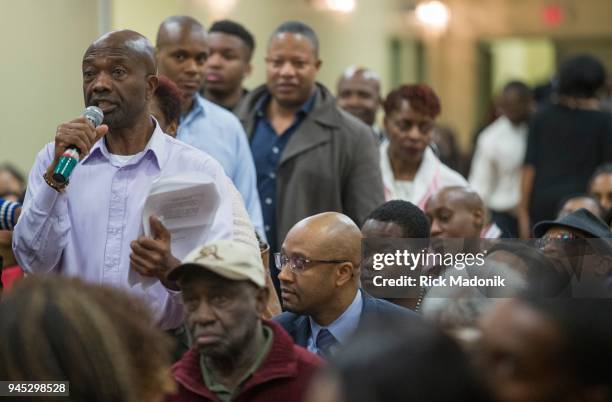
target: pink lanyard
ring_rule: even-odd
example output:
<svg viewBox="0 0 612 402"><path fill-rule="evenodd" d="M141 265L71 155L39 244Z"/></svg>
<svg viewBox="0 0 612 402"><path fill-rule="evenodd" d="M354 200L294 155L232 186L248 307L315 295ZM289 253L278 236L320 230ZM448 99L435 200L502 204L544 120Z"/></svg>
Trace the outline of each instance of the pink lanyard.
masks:
<svg viewBox="0 0 612 402"><path fill-rule="evenodd" d="M417 204L420 209L425 210L426 203L433 194L437 192L440 186L440 164L438 163L436 167L436 171L433 179L425 194Z"/></svg>

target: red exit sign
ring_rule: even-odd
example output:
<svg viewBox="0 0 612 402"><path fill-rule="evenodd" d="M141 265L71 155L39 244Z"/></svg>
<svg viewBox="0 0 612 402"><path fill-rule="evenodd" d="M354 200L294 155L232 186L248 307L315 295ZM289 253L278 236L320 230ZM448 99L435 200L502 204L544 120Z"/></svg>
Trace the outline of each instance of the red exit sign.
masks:
<svg viewBox="0 0 612 402"><path fill-rule="evenodd" d="M541 18L543 23L548 26L552 27L557 26L563 23L565 19L565 14L563 8L559 5L555 4L551 4L543 7L541 13Z"/></svg>

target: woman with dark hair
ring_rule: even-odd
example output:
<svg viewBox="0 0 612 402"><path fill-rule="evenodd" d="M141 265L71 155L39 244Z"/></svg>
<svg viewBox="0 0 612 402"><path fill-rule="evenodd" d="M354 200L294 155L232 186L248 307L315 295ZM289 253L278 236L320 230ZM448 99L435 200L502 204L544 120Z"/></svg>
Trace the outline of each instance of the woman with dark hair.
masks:
<svg viewBox="0 0 612 402"><path fill-rule="evenodd" d="M159 84L154 93L153 101L151 104L151 113L157 120L163 132L175 138L179 124L181 109L181 102L182 96L180 90L172 80L163 75L158 75Z"/></svg>
<svg viewBox="0 0 612 402"><path fill-rule="evenodd" d="M586 192L590 177L598 166L606 162L612 161L612 115L600 109L599 94L606 81L606 72L600 61L590 55L582 55L570 59L561 66L559 74L558 92L555 103L543 107L535 116L530 125L528 137L526 155L522 171L522 195L518 213L521 238L530 237L531 224L545 220L554 219L557 206L563 197L572 194Z"/></svg>
<svg viewBox="0 0 612 402"><path fill-rule="evenodd" d="M441 110L440 101L434 91L428 85L402 85L389 93L383 105L385 113L384 124L389 141L382 144L380 150L381 154L380 163L386 200L399 199L409 201L423 209L429 197L443 187L452 186L466 186L467 182L461 175L442 163L436 156L430 147L436 119Z"/></svg>
<svg viewBox="0 0 612 402"><path fill-rule="evenodd" d="M99 287L85 284L79 280L58 276L35 275L22 280L0 303L0 371L0 379L7 381L60 381L69 382L69 399L61 398L44 400L69 400L73 402L162 402L166 394L174 391L174 383L169 375L170 359L170 341L159 329L155 328L149 311L141 302L113 288Z"/></svg>
<svg viewBox="0 0 612 402"><path fill-rule="evenodd" d="M34 276L25 280L3 299L0 305L0 363L0 379L7 381L68 381L70 386L70 400L82 402L96 401L103 402L137 402L136 396L130 384L130 369L125 348L121 341L120 335L111 319L98 304L63 278Z"/></svg>
<svg viewBox="0 0 612 402"><path fill-rule="evenodd" d="M15 167L9 164L4 164L0 166L0 198L15 202L23 202L26 185L26 180L22 173Z"/></svg>

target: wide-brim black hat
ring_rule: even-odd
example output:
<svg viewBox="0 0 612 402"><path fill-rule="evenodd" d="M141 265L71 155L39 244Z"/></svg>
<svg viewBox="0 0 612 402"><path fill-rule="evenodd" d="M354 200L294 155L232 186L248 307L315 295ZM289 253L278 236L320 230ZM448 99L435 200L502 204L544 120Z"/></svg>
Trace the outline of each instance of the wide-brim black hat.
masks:
<svg viewBox="0 0 612 402"><path fill-rule="evenodd" d="M607 239L612 238L612 232L608 226L600 219L584 208L576 211L554 221L542 221L536 224L533 229L534 237L541 238L551 227L564 227L579 230L585 233L587 237Z"/></svg>

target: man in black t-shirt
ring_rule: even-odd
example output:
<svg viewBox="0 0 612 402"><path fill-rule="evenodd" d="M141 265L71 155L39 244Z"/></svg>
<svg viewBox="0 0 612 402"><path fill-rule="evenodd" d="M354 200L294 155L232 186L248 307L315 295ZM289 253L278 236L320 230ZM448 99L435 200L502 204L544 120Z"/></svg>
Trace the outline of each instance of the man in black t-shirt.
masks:
<svg viewBox="0 0 612 402"><path fill-rule="evenodd" d="M594 56L582 55L569 60L560 67L557 102L544 107L535 116L530 126L525 160L522 172L522 197L519 209L520 233L523 238L529 237L531 224L539 221L553 219L560 201L568 195L586 192L589 179L597 167L607 161L612 161L612 115L601 110L598 95L606 80L606 74L603 66Z"/></svg>

